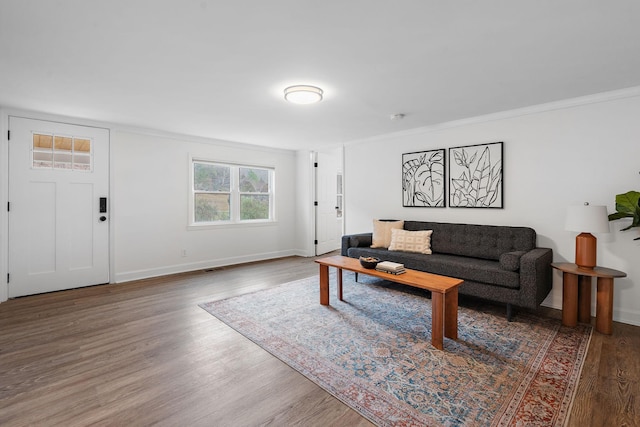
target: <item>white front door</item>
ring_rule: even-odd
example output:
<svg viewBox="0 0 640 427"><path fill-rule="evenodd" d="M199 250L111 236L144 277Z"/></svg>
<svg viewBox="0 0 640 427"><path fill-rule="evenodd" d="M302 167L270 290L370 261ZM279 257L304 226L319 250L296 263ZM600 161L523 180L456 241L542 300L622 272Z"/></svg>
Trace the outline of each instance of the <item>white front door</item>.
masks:
<svg viewBox="0 0 640 427"><path fill-rule="evenodd" d="M109 282L109 200L109 133L106 129L73 125L15 117L9 117L9 297L35 294Z"/></svg>
<svg viewBox="0 0 640 427"><path fill-rule="evenodd" d="M340 248L342 231L342 192L341 153L340 149L329 151L316 153L316 200L317 204L316 213L316 255L320 255L334 250Z"/></svg>

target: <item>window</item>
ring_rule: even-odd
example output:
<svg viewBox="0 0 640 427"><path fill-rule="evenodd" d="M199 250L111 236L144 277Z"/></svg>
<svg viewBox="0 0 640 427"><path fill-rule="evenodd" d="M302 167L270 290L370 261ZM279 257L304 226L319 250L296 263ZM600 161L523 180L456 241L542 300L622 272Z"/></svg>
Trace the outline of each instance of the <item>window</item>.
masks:
<svg viewBox="0 0 640 427"><path fill-rule="evenodd" d="M266 169L243 167L238 167L239 175L240 215L240 220L266 220L270 219L270 201L271 197L269 188L270 176L270 170Z"/></svg>
<svg viewBox="0 0 640 427"><path fill-rule="evenodd" d="M193 209L192 224L203 225L219 223L233 223L255 221L273 221L274 179L274 170L269 168L217 163L198 160L192 160L193 171L192 202Z"/></svg>
<svg viewBox="0 0 640 427"><path fill-rule="evenodd" d="M76 138L78 137L34 133L32 145L32 167L35 168L76 170L83 171L92 171L91 156L91 140L87 138Z"/></svg>
<svg viewBox="0 0 640 427"><path fill-rule="evenodd" d="M231 174L230 167L228 166L206 163L194 162L194 187L195 209L195 222L205 222L226 221L230 220L231 206L231 182L230 178Z"/></svg>

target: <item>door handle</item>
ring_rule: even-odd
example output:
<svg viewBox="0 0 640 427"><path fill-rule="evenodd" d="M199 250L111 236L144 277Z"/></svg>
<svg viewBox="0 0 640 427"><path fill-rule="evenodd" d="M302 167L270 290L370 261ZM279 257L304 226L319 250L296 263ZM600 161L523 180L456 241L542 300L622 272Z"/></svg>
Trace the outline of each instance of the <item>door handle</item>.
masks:
<svg viewBox="0 0 640 427"><path fill-rule="evenodd" d="M102 222L106 221L107 217L106 219L106 216L102 216L98 219Z"/></svg>

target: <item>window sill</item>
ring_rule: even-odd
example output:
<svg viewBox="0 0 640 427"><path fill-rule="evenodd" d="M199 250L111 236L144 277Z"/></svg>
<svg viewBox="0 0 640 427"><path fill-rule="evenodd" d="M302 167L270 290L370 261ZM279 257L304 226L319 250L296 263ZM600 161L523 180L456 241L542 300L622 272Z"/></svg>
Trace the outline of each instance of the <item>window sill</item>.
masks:
<svg viewBox="0 0 640 427"><path fill-rule="evenodd" d="M221 229L245 228L254 227L267 227L274 226L278 225L278 222L274 220L270 220L268 221L258 221L236 222L228 222L216 224L212 223L201 224L190 224L186 227L188 231L208 230Z"/></svg>

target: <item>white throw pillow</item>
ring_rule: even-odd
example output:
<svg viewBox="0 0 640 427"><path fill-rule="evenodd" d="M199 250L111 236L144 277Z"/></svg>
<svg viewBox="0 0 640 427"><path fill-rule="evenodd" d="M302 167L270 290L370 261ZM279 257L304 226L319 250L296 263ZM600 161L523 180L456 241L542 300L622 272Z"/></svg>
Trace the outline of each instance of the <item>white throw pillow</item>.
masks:
<svg viewBox="0 0 640 427"><path fill-rule="evenodd" d="M434 230L428 230L412 231L393 229L391 232L391 241L388 249L391 251L400 251L427 254L432 254L430 244L431 236Z"/></svg>
<svg viewBox="0 0 640 427"><path fill-rule="evenodd" d="M373 232L371 248L388 248L391 242L391 231L394 229L402 229L404 225L404 221L387 221L373 220Z"/></svg>

